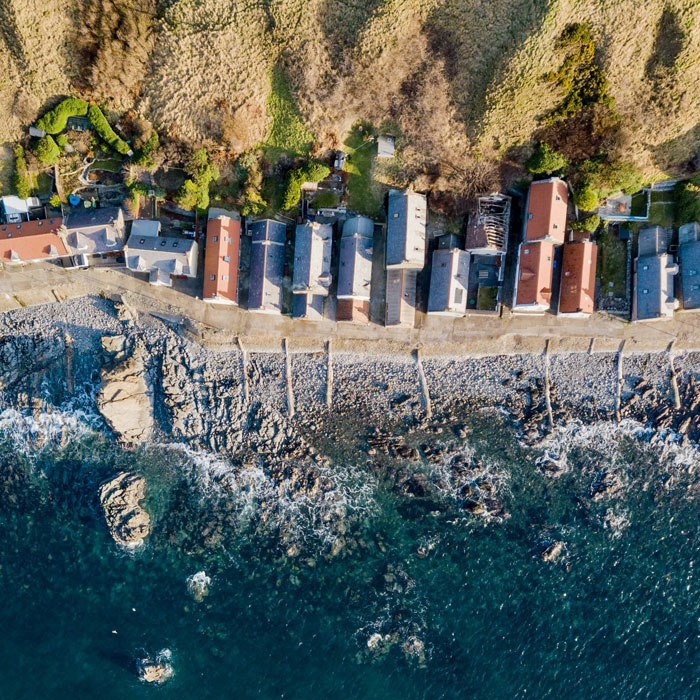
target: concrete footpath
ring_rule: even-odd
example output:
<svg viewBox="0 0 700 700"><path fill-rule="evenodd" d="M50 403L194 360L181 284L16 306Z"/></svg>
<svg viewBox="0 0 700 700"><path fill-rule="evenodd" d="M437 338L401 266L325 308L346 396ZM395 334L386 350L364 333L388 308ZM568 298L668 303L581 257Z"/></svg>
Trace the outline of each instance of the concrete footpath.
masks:
<svg viewBox="0 0 700 700"><path fill-rule="evenodd" d="M119 268L106 267L67 271L49 264L38 264L0 273L0 313L24 307L52 303L86 295L100 295L124 301L138 311L151 313L180 326L190 336L211 347L233 345L242 337L248 349L279 351L283 339L287 338L289 352L323 351L330 340L335 353L351 352L381 355L413 353L419 347L423 356L490 356L502 354L544 353L547 342L549 353L578 352L617 352L624 340L625 354L667 351L672 342L674 354L700 350L700 313L677 312L674 320L635 324L607 314L596 314L587 319L565 319L551 315L530 317L513 315L505 311L502 318L477 315L457 319L419 315L417 329L389 328L371 324L367 326L328 321L314 322L293 320L288 317L254 313L235 307L210 304L176 288L155 287Z"/></svg>

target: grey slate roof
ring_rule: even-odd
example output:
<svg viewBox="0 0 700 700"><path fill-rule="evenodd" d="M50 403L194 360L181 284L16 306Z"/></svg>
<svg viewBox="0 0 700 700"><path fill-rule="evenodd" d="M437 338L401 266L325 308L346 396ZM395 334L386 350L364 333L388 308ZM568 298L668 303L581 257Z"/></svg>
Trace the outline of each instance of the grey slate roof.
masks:
<svg viewBox="0 0 700 700"><path fill-rule="evenodd" d="M158 236L160 231L161 225L159 221L142 219L137 219L132 222L131 232L130 236Z"/></svg>
<svg viewBox="0 0 700 700"><path fill-rule="evenodd" d="M282 306L281 301L286 235L286 227L283 223L268 219L253 222L250 228L252 235L252 244L251 263L249 279L249 294L248 309L253 310L269 311L280 313Z"/></svg>
<svg viewBox="0 0 700 700"><path fill-rule="evenodd" d="M150 272L156 269L169 274L195 276L198 254L196 241L189 239L181 239L172 237L136 236L132 234L125 249L126 264L128 269L138 272Z"/></svg>
<svg viewBox="0 0 700 700"><path fill-rule="evenodd" d="M422 269L425 262L426 230L427 222L427 201L425 196L411 191L402 192L392 189L389 193L386 256L386 267L398 267L418 269Z"/></svg>
<svg viewBox="0 0 700 700"><path fill-rule="evenodd" d="M436 249L433 254L428 307L428 313L449 313L462 314L466 312L469 272L469 260L471 255L467 252L455 248L451 249Z"/></svg>
<svg viewBox="0 0 700 700"><path fill-rule="evenodd" d="M639 257L637 261L636 284L636 320L647 320L659 318L670 318L673 314L674 297L673 290L673 280L676 270L669 255L665 253L660 255Z"/></svg>
<svg viewBox="0 0 700 700"><path fill-rule="evenodd" d="M84 254L91 255L117 252L123 249L126 236L126 229L122 210L118 207L105 207L96 209L90 209L70 214L64 221L67 242L73 250L73 254Z"/></svg>
<svg viewBox="0 0 700 700"><path fill-rule="evenodd" d="M418 270L394 268L387 271L385 318L385 326L399 325L413 328L415 321L416 289Z"/></svg>
<svg viewBox="0 0 700 700"><path fill-rule="evenodd" d="M297 226L296 231L294 257L293 292L307 292L317 294L328 295L331 283L331 271L332 227L327 224L321 224L317 222L308 222Z"/></svg>
<svg viewBox="0 0 700 700"><path fill-rule="evenodd" d="M65 223L66 227L69 231L76 228L80 228L97 226L114 225L118 219L121 211L119 207L105 207L94 209L88 209L74 213L69 214Z"/></svg>
<svg viewBox="0 0 700 700"><path fill-rule="evenodd" d="M700 309L700 240L682 245L679 247L681 283L682 301L684 309Z"/></svg>
<svg viewBox="0 0 700 700"><path fill-rule="evenodd" d="M679 245L700 241L700 223L696 222L690 222L679 227Z"/></svg>
<svg viewBox="0 0 700 700"><path fill-rule="evenodd" d="M666 253L668 245L668 231L660 226L654 226L643 229L639 232L638 243L638 256L641 257L659 255Z"/></svg>
<svg viewBox="0 0 700 700"><path fill-rule="evenodd" d="M371 283L374 222L366 217L360 217L349 218L345 223L340 243L340 256L337 294L338 298L354 297L369 300Z"/></svg>

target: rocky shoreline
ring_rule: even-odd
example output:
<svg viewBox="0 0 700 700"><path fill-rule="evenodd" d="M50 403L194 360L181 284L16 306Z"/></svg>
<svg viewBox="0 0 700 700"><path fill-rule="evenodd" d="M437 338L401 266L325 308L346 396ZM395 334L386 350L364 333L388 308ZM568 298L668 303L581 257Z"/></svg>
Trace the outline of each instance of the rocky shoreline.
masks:
<svg viewBox="0 0 700 700"><path fill-rule="evenodd" d="M418 499L427 498L434 486L410 464L447 464L449 474L439 487L453 489L467 513L504 518L497 477L462 453L458 442L467 436L467 418L476 412L494 408L518 427L526 444L538 444L555 428L577 420L583 423L634 419L658 431L674 431L697 443L700 433L700 353L628 355L579 353L482 357L376 356L346 353L256 352L239 348L209 350L161 319L105 299L92 297L4 314L0 319L0 407L39 412L70 406L101 414L107 427L126 447L154 441L183 444L195 450L206 450L227 458L237 471L260 466L278 492L320 502L335 554L344 546L342 509L334 507L334 483L329 469L335 448L349 432L363 439L356 456L401 493ZM129 482L103 498L107 524L119 543L142 541L148 531L148 514L139 507L145 486ZM301 550L291 530L279 535L290 556ZM601 477L591 493L602 493L615 486ZM543 474L557 476L556 459L542 465ZM385 456L407 467L386 466ZM221 525L212 523L208 537Z"/></svg>

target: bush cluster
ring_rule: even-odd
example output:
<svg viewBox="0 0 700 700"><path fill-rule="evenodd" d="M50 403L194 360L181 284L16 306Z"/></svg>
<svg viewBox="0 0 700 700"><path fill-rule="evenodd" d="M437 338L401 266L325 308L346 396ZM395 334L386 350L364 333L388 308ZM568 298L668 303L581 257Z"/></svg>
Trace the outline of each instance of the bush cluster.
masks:
<svg viewBox="0 0 700 700"><path fill-rule="evenodd" d="M18 197L22 199L27 199L31 194L31 182L29 178L29 174L23 147L19 144L14 147L15 167L13 178L13 187Z"/></svg>
<svg viewBox="0 0 700 700"><path fill-rule="evenodd" d="M598 214L592 214L592 215L584 219L572 222L572 230L580 232L587 232L592 233L596 231L600 225L601 219Z"/></svg>
<svg viewBox="0 0 700 700"><path fill-rule="evenodd" d="M36 123L37 128L42 129L52 135L58 134L66 128L67 119L72 116L86 116L88 113L88 103L84 100L77 98L66 98L54 108L42 116Z"/></svg>
<svg viewBox="0 0 700 700"><path fill-rule="evenodd" d="M159 136L155 128L148 139L137 152L133 160L135 164L149 169L154 168L156 164L155 156L160 148Z"/></svg>
<svg viewBox="0 0 700 700"><path fill-rule="evenodd" d="M599 199L595 191L588 185L584 185L574 190L573 197L575 205L580 209L584 211L593 211L598 205Z"/></svg>
<svg viewBox="0 0 700 700"><path fill-rule="evenodd" d="M55 164L57 162L61 152L53 137L47 134L36 141L34 145L34 150L38 160L43 165L50 166Z"/></svg>
<svg viewBox="0 0 700 700"><path fill-rule="evenodd" d="M154 196L157 201L164 201L167 192L163 188L155 187L139 182L132 182L127 185L131 197L135 199L138 196L149 196L149 192L153 192Z"/></svg>
<svg viewBox="0 0 700 700"><path fill-rule="evenodd" d="M117 135L114 131L102 112L100 108L91 103L88 108L88 117L93 127L104 141L112 148L119 153L123 155L128 155L131 147Z"/></svg>
<svg viewBox="0 0 700 700"><path fill-rule="evenodd" d="M267 208L268 204L262 195L263 176L257 159L251 155L244 154L239 160L238 164L243 171L242 176L244 182L241 209L241 213L245 216L254 216L262 214Z"/></svg>
<svg viewBox="0 0 700 700"><path fill-rule="evenodd" d="M601 69L595 62L595 46L588 26L584 24L570 24L564 30L557 43L558 48L566 51L567 55L559 70L545 75L545 79L566 89L566 97L548 116L547 121L556 121L576 114L585 107L601 103L612 109L613 105L612 97L608 93L608 84Z"/></svg>
<svg viewBox="0 0 700 700"><path fill-rule="evenodd" d="M190 176L183 184L175 197L175 201L181 209L190 210L197 209L204 212L209 206L209 191L211 183L219 177L218 169L209 159L207 150L203 148L193 152L187 164L187 171Z"/></svg>
<svg viewBox="0 0 700 700"><path fill-rule="evenodd" d="M675 187L675 223L679 225L695 221L700 221L700 175L696 175L687 181L677 183Z"/></svg>
<svg viewBox="0 0 700 700"><path fill-rule="evenodd" d="M291 171L287 177L286 187L283 202L283 209L287 211L292 209L298 204L301 197L301 185L306 182L311 182L316 183L327 177L330 173L330 169L326 164L313 161L304 166Z"/></svg>
<svg viewBox="0 0 700 700"><path fill-rule="evenodd" d="M528 171L535 174L544 174L561 173L567 169L569 162L565 156L555 151L546 143L540 142L535 151L526 164Z"/></svg>
<svg viewBox="0 0 700 700"><path fill-rule="evenodd" d="M633 163L621 160L612 160L606 153L584 161L578 168L578 175L583 187L589 188L599 200L621 191L628 195L640 190L644 183L644 178Z"/></svg>

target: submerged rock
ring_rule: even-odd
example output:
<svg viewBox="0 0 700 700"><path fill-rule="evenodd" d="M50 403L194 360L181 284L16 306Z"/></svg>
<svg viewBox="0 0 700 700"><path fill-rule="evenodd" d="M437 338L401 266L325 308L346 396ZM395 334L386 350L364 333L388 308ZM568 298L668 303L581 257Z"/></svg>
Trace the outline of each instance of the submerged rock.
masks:
<svg viewBox="0 0 700 700"><path fill-rule="evenodd" d="M541 553L542 559L547 562L556 562L562 557L565 547L564 543L560 541L551 541L545 544L544 548Z"/></svg>
<svg viewBox="0 0 700 700"><path fill-rule="evenodd" d="M150 515L141 507L140 502L144 498L146 482L144 478L133 473L123 472L100 486L100 500L111 535L117 543L125 545L140 545L150 532Z"/></svg>
<svg viewBox="0 0 700 700"><path fill-rule="evenodd" d="M173 674L173 669L170 660L171 656L169 650L164 650L159 653L155 659L146 658L138 660L137 665L137 671L140 680L148 683L161 684L170 678Z"/></svg>
<svg viewBox="0 0 700 700"><path fill-rule="evenodd" d="M152 391L145 377L145 368L141 353L136 353L122 363L102 371L102 380L97 399L98 408L112 430L117 433L123 442L130 444L146 441L151 437L154 425L153 400Z"/></svg>
<svg viewBox="0 0 700 700"><path fill-rule="evenodd" d="M205 597L209 594L209 587L211 583L211 579L204 571L200 571L187 578L187 588L189 593L196 602L202 602Z"/></svg>

